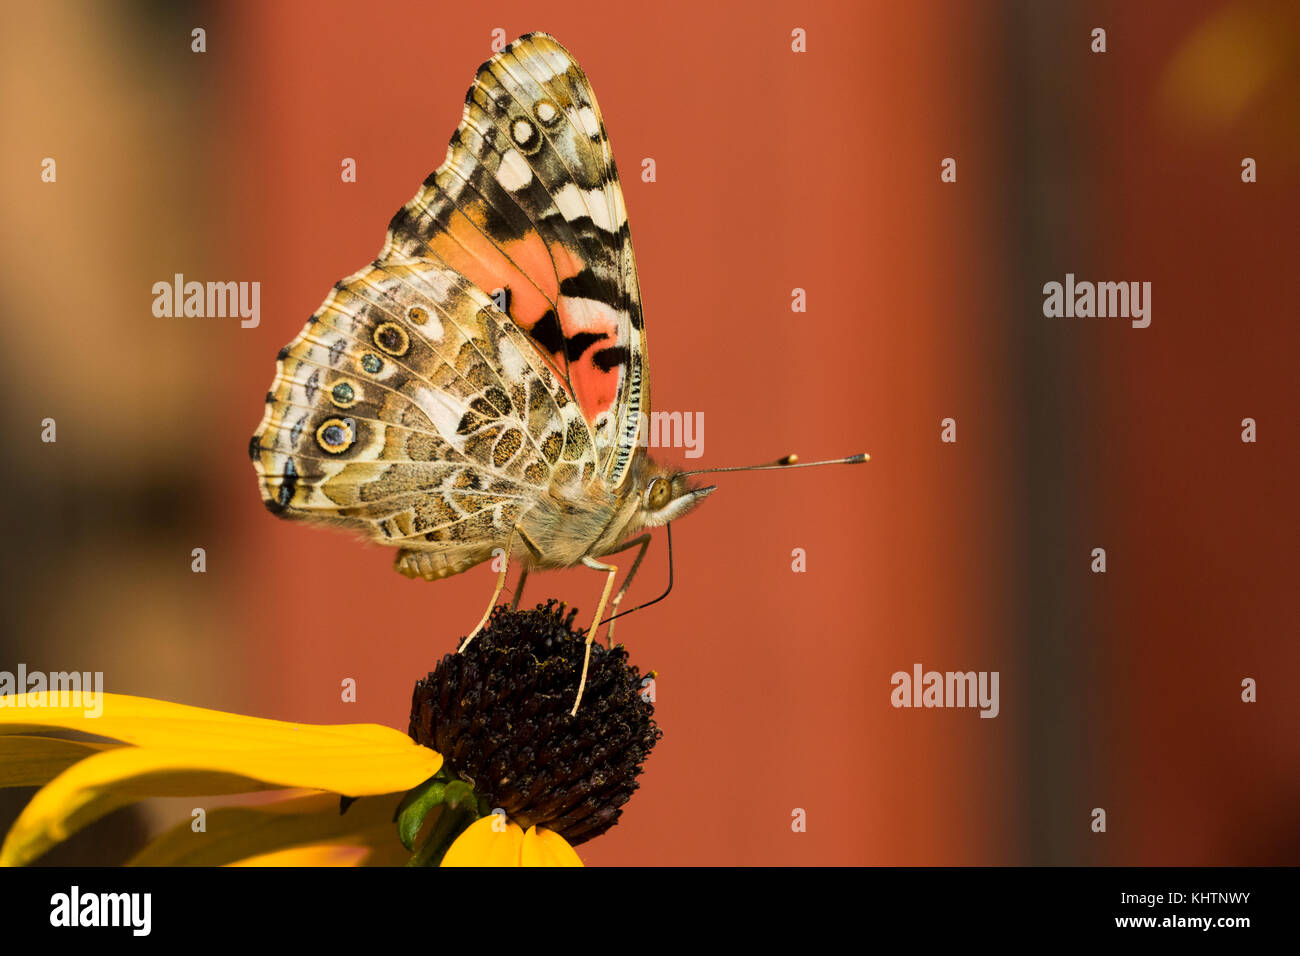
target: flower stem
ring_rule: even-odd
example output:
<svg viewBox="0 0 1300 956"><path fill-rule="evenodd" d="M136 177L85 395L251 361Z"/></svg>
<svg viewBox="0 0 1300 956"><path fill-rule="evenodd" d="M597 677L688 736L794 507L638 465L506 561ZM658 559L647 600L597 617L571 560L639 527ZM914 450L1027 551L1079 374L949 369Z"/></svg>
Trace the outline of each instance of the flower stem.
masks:
<svg viewBox="0 0 1300 956"><path fill-rule="evenodd" d="M450 798L444 802L426 840L406 864L416 867L436 867L457 837L480 815L478 805L472 790L464 784L460 783L466 794L455 793L456 783L449 786Z"/></svg>

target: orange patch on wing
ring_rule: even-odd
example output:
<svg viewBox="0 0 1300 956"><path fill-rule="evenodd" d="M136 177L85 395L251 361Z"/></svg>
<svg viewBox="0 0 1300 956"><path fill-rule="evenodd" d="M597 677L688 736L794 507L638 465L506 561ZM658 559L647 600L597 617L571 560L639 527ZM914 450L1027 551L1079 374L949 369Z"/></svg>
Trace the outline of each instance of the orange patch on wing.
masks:
<svg viewBox="0 0 1300 956"><path fill-rule="evenodd" d="M537 233L531 233L523 239L510 241L504 244L505 255L520 267L523 274L531 278L531 282L522 280L519 284L511 286L512 297L511 310L513 319L525 329L530 329L552 306L552 301L558 296L558 281L552 261L545 244Z"/></svg>
<svg viewBox="0 0 1300 956"><path fill-rule="evenodd" d="M453 210L444 229L435 233L428 242L429 249L451 267L489 294L495 289L508 287L511 291L512 311L526 326L534 322L550 307L546 297L554 298L558 291L558 283L545 244L536 235L499 246L482 232L482 207L471 203L467 208Z"/></svg>
<svg viewBox="0 0 1300 956"><path fill-rule="evenodd" d="M549 248L550 256L554 264L555 272L561 281L576 275L584 268L585 264L580 260L565 246L559 243L550 243Z"/></svg>
<svg viewBox="0 0 1300 956"><path fill-rule="evenodd" d="M606 371L599 369L587 359L571 367L570 374L576 395L585 418L590 422L603 411L609 410L615 401L617 393L617 370Z"/></svg>
<svg viewBox="0 0 1300 956"><path fill-rule="evenodd" d="M585 263L561 243L546 243L537 232L497 245L483 233L483 209L475 202L453 210L444 229L435 233L427 243L431 251L453 269L490 294L494 289L508 287L511 292L511 319L525 331L531 331L546 312L555 307L561 331L568 337L579 331L604 333L605 337L591 345L568 369L578 403L588 421L612 406L617 399L617 368L606 372L594 365L594 353L618 343L617 320L585 306L586 313L580 316L559 298L559 282L582 272ZM549 355L539 346L538 351L549 361L557 373L563 376L564 360L560 355Z"/></svg>
<svg viewBox="0 0 1300 956"><path fill-rule="evenodd" d="M616 317L611 313L606 317L589 313L580 320L572 314L573 310L564 300L559 300L559 316L561 327L567 336L579 331L604 333L607 337L592 345L585 353L582 359L570 366L570 375L578 401L588 421L592 421L600 413L612 407L617 399L618 367L607 371L598 368L594 363L594 355L602 349L617 345L619 329ZM560 280L579 274L585 266L564 245L552 244L550 249Z"/></svg>

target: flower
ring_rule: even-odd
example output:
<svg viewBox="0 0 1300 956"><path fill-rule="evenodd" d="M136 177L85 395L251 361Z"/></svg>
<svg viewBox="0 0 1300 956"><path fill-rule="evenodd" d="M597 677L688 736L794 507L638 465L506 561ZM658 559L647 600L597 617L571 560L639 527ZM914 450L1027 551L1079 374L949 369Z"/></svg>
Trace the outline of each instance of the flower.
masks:
<svg viewBox="0 0 1300 956"><path fill-rule="evenodd" d="M565 721L555 709L575 693L585 643L552 603L533 612L499 609L464 654L449 655L415 689L410 735L375 724L313 725L270 720L138 697L103 693L93 707L69 706L47 691L0 697L0 787L40 786L0 846L0 866L30 863L57 843L112 810L149 797L229 795L265 790L297 790L260 805L216 807L163 833L127 862L134 865L582 865L572 847L615 824L658 733L623 648L593 647L592 672L580 714Z"/></svg>
<svg viewBox="0 0 1300 956"><path fill-rule="evenodd" d="M625 648L594 645L583 701L576 715L570 713L583 664L586 641L571 629L575 611L566 614L553 601L535 610L517 612L498 607L486 627L462 653L449 654L414 690L409 733L413 739L445 755L445 774L473 790L497 818L472 824L448 854L443 865L500 853L559 854L559 842L577 846L614 826L635 789L648 754L661 736L639 672L628 664ZM528 836L536 830L542 842L531 848Z"/></svg>

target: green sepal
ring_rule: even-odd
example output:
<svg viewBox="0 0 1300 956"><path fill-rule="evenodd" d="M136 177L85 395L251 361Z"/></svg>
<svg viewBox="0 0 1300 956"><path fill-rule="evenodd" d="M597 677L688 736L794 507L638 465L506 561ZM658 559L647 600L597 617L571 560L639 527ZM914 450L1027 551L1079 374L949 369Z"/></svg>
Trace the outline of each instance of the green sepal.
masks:
<svg viewBox="0 0 1300 956"><path fill-rule="evenodd" d="M395 817L399 836L407 851L414 851L416 838L428 814L436 807L444 802L448 786L460 781L449 781L440 772L407 793L399 804Z"/></svg>
<svg viewBox="0 0 1300 956"><path fill-rule="evenodd" d="M414 867L437 867L452 844L484 811L485 801L464 781L455 779L446 781L441 790L437 814L422 845L415 851L406 865ZM434 808L431 804L425 815L433 814Z"/></svg>
<svg viewBox="0 0 1300 956"><path fill-rule="evenodd" d="M451 809L459 810L463 809L472 811L475 819L481 815L481 802L477 794L469 784L458 779L446 783L443 802Z"/></svg>

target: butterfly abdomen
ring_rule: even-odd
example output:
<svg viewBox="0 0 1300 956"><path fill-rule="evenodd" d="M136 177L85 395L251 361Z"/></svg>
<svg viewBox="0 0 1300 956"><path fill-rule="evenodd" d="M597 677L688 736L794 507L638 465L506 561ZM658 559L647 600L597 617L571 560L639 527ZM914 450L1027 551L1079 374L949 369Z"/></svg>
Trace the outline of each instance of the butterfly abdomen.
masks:
<svg viewBox="0 0 1300 956"><path fill-rule="evenodd" d="M450 552L401 550L394 564L394 569L405 576L432 581L455 575L472 567L491 557L491 552L485 555L468 551Z"/></svg>

